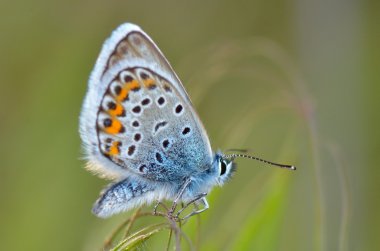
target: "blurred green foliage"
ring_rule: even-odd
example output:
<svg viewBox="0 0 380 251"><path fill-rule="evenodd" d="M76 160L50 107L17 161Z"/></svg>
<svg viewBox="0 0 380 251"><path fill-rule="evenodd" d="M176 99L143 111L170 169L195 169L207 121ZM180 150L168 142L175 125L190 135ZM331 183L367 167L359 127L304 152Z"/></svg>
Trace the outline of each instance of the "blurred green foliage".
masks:
<svg viewBox="0 0 380 251"><path fill-rule="evenodd" d="M107 236L133 213L122 214L106 220L97 219L89 211L105 181L84 171L78 131L78 117L88 77L103 42L118 25L126 21L138 24L151 36L165 54L184 83L209 134L214 149L249 148L257 155L274 161L295 164L299 169L293 172L267 167L258 162L239 160L238 171L232 181L222 188L216 188L209 197L210 209L201 215L200 220L192 219L182 229L201 250L378 250L380 246L380 229L379 170L380 126L379 112L380 104L380 29L380 1L275 1L271 0L237 1L112 1L19 1L1 0L0 5L0 141L0 200L0 246L2 250L99 250ZM168 231L162 231L146 242L144 248L152 250L165 249ZM133 227L135 231L158 220L147 217Z"/></svg>

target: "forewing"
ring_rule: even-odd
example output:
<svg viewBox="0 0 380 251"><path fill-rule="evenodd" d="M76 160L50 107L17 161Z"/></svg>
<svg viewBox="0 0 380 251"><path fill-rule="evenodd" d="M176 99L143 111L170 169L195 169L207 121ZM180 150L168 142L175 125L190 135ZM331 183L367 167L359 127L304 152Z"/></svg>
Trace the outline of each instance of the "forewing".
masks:
<svg viewBox="0 0 380 251"><path fill-rule="evenodd" d="M163 55L149 37L135 25L129 24L124 24L117 29L105 43L90 78L88 92L82 109L80 131L88 157L90 169L107 177L116 178L127 175L131 171L153 180L174 180L181 176L185 176L208 167L213 159L210 144L205 131L180 81Z"/></svg>

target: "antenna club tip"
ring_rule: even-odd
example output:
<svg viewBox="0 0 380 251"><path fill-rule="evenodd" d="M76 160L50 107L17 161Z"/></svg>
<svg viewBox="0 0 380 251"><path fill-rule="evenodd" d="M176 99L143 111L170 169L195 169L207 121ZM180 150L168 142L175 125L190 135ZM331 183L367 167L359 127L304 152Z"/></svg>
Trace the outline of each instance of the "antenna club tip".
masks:
<svg viewBox="0 0 380 251"><path fill-rule="evenodd" d="M294 166L291 166L290 169L292 170L296 170L298 169Z"/></svg>

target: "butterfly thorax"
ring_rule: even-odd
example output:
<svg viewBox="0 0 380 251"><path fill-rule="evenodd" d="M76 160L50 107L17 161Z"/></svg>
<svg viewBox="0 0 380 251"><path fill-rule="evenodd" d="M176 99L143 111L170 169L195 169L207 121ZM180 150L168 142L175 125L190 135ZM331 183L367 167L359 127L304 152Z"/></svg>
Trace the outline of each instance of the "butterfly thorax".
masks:
<svg viewBox="0 0 380 251"><path fill-rule="evenodd" d="M214 156L212 164L205 170L192 175L191 177L191 182L188 187L183 196L184 201L193 199L193 198L202 193L209 193L213 187L217 185L221 186L231 178L236 169L236 165L233 161L224 158L224 156L221 152L217 152Z"/></svg>

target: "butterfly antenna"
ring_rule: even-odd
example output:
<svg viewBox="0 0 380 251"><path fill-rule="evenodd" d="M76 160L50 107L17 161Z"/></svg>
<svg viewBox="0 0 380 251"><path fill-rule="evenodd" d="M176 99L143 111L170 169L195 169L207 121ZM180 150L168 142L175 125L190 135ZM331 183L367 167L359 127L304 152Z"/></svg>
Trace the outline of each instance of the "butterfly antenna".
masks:
<svg viewBox="0 0 380 251"><path fill-rule="evenodd" d="M232 154L224 156L224 157L228 159L233 160L238 157L246 158L255 160L268 164L282 168L284 168L292 170L296 170L296 167L292 165L288 165L276 163L262 159L257 157L244 154L234 153L236 154Z"/></svg>

